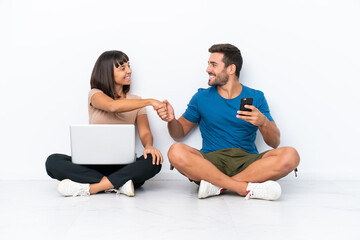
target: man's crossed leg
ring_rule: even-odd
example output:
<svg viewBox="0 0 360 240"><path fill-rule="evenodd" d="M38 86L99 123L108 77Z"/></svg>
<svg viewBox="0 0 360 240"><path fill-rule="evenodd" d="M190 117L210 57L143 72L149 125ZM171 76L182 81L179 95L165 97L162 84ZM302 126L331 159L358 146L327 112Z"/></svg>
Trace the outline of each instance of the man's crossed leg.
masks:
<svg viewBox="0 0 360 240"><path fill-rule="evenodd" d="M170 162L178 171L186 176L191 180L200 182L199 193L199 198L204 198L209 196L218 195L226 188L248 198L257 198L269 200L275 200L280 197L281 193L280 185L274 181L285 176L292 171L298 166L300 159L299 155L295 149L290 147L284 147L268 151L260 159L253 162L242 171L230 177L219 170L216 166L206 159L203 156L199 151L182 143L175 143L170 148L168 152L168 157Z"/></svg>

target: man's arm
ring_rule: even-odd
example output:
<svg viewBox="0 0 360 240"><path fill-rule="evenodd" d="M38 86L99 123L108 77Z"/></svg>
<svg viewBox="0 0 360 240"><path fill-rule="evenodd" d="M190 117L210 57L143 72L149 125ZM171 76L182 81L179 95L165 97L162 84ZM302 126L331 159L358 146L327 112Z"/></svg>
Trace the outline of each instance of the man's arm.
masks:
<svg viewBox="0 0 360 240"><path fill-rule="evenodd" d="M191 130L196 124L191 122L187 120L182 116L177 120L175 119L169 122L168 123L168 129L171 137L176 141L178 141L185 137Z"/></svg>
<svg viewBox="0 0 360 240"><path fill-rule="evenodd" d="M269 121L267 117L263 114L255 107L251 105L245 105L245 108L248 108L252 110L251 112L243 111L238 111L238 114L243 114L241 115L237 115L236 117L244 120L258 127L261 133L266 144L270 146L271 147L276 148L279 146L280 142L280 132L274 121Z"/></svg>
<svg viewBox="0 0 360 240"><path fill-rule="evenodd" d="M258 127L261 133L266 144L274 148L276 148L279 146L280 142L280 131L276 125L277 124L273 121L270 121L264 116L266 118L264 124Z"/></svg>

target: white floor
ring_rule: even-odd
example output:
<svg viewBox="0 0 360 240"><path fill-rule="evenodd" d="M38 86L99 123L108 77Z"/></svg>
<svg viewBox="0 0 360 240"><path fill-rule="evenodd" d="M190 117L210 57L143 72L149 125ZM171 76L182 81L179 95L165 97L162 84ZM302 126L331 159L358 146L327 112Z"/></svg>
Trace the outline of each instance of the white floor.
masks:
<svg viewBox="0 0 360 240"><path fill-rule="evenodd" d="M278 201L248 200L229 192L219 196L201 200L197 199L197 186L185 179L181 180L155 180L149 181L141 188L136 191L136 196L132 198L122 195L118 197L113 193L104 193L88 197L62 198L56 191L57 181L53 180L35 181L0 181L0 239L141 239L285 239L293 240L298 239L360 239L360 181L340 181L304 180L298 178L294 180L283 179L279 181L283 191L282 197Z"/></svg>

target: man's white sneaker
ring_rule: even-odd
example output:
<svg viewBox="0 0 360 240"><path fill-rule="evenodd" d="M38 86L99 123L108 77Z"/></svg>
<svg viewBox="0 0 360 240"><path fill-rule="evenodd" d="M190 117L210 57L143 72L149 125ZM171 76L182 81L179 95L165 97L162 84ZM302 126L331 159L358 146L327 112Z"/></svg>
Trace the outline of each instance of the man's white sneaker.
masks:
<svg viewBox="0 0 360 240"><path fill-rule="evenodd" d="M66 180L62 180L59 184L57 190L61 195L66 196L74 196L72 197L79 196L85 196L90 195L89 188L90 184L85 184L79 183L72 181L69 179L64 179Z"/></svg>
<svg viewBox="0 0 360 240"><path fill-rule="evenodd" d="M276 182L271 180L261 183L248 183L247 189L247 194L245 198L246 199L254 198L258 199L271 200L277 200L281 195L281 188L279 184Z"/></svg>
<svg viewBox="0 0 360 240"><path fill-rule="evenodd" d="M206 198L212 196L220 195L224 190L223 188L216 186L204 180L201 180L198 192L198 198L201 199Z"/></svg>
<svg viewBox="0 0 360 240"><path fill-rule="evenodd" d="M135 195L133 182L132 180L128 180L125 184L118 189L111 189L104 191L107 192L116 192L116 195L119 196L121 194L128 195L126 196L133 197Z"/></svg>

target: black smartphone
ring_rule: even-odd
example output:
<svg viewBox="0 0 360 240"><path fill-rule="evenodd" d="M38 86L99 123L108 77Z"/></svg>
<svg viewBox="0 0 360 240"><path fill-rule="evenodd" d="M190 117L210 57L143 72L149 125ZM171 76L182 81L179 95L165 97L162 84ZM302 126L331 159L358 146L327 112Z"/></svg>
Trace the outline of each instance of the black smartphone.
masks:
<svg viewBox="0 0 360 240"><path fill-rule="evenodd" d="M247 98L245 97L241 99L240 107L240 111L247 111L251 112L252 110L244 107L246 106L244 105L253 105L253 98ZM241 114L239 115L244 115L242 114Z"/></svg>

